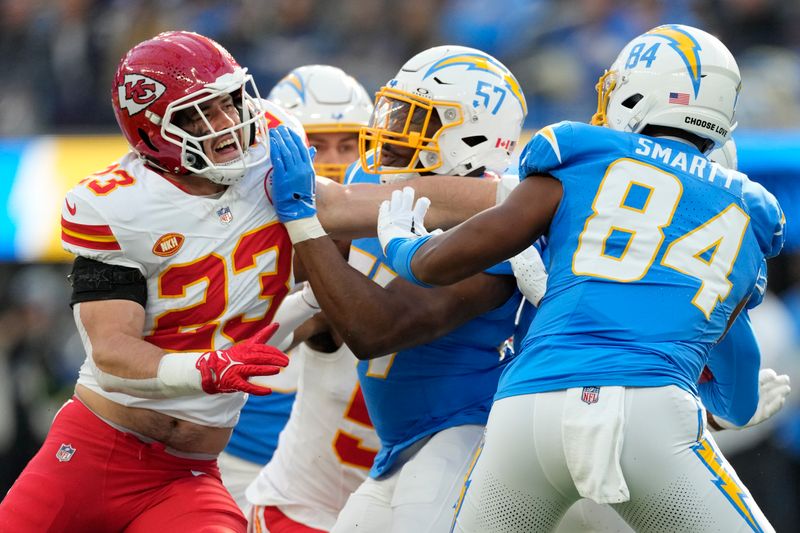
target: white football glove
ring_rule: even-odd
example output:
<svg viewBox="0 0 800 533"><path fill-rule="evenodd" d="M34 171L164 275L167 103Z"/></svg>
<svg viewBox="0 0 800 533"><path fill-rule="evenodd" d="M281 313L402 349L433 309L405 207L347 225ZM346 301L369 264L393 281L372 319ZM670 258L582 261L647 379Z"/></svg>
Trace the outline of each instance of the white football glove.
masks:
<svg viewBox="0 0 800 533"><path fill-rule="evenodd" d="M426 236L430 234L439 234L442 230L436 230L432 232L428 232L424 225L424 217L430 205L430 200L426 197L421 197L414 203L415 190L410 187L405 187L401 190L396 190L392 192L391 200L382 202L379 210L377 232L384 254L390 241L396 238L417 238Z"/></svg>
<svg viewBox="0 0 800 533"><path fill-rule="evenodd" d="M772 369L766 368L759 371L759 400L755 413L745 425L741 426L737 426L718 416L711 415L716 423L723 429L741 429L753 426L763 422L767 420L777 413L783 406L791 390L790 385L790 379L788 375L779 375Z"/></svg>
<svg viewBox="0 0 800 533"><path fill-rule="evenodd" d="M525 297L528 300L536 307L545 293L548 275L538 250L534 246L530 246L520 253L510 259L511 266L517 281L518 287Z"/></svg>

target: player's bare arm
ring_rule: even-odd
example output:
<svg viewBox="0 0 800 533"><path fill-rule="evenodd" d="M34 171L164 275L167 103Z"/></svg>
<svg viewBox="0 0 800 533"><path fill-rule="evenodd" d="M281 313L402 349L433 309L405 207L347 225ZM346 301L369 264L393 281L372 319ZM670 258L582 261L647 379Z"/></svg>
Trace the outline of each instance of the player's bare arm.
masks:
<svg viewBox="0 0 800 533"><path fill-rule="evenodd" d="M413 187L419 196L426 196L433 202L425 220L430 227L446 229L455 226L477 213L495 205L499 179L490 177L482 178L434 175L414 177L404 181L384 184L357 184L343 185L326 178L317 178L316 193L318 217L325 230L335 238L355 238L375 235L375 223L380 203L390 198L392 191L408 186Z"/></svg>
<svg viewBox="0 0 800 533"><path fill-rule="evenodd" d="M444 335L469 320L505 303L516 290L514 277L478 274L449 287L426 289L397 278L383 288L346 263L333 242L325 237L301 242L294 247L304 264L315 294L329 321L360 360L369 359L416 345L423 344Z"/></svg>
<svg viewBox="0 0 800 533"><path fill-rule="evenodd" d="M139 379L155 377L162 357L165 351L141 338L145 320L145 312L143 307L137 303L129 300L102 300L81 303L79 307L80 319L92 348L92 355L95 365L103 372L124 378Z"/></svg>
<svg viewBox="0 0 800 533"><path fill-rule="evenodd" d="M414 337L414 345L428 341L472 318L504 303L514 291L515 283L511 277L507 280L498 280L493 276L482 275L439 294L434 291L411 292L414 288L401 285L384 289L368 279L345 262L332 240L327 237L319 222L314 201L314 178L307 149L297 135L286 128L278 127L270 131L271 152L276 175L273 188L276 211L286 227L322 307L339 333L353 350L362 357L373 357L396 350L405 344L412 332L416 335L422 330L429 330L426 338ZM361 325L346 319L357 310ZM476 301L475 306L464 304L465 298ZM363 312L366 306L372 312Z"/></svg>
<svg viewBox="0 0 800 533"><path fill-rule="evenodd" d="M560 181L548 176L532 176L523 180L502 204L478 214L455 228L440 235L434 236L424 243L412 258L411 269L419 281L434 285L448 285L475 274L520 252L526 248L547 230L561 199L562 189Z"/></svg>

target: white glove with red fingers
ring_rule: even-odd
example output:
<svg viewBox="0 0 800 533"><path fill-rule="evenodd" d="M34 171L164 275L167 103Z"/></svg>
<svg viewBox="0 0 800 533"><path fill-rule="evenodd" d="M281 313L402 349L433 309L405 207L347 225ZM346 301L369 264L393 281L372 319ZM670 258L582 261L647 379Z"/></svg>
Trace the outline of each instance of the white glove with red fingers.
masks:
<svg viewBox="0 0 800 533"><path fill-rule="evenodd" d="M196 368L200 371L202 388L208 394L235 392L239 391L257 395L266 395L271 393L271 389L250 382L248 378L276 374L289 363L288 357L277 348L265 344L278 328L278 323L272 323L248 339L234 345L227 349L205 352L196 360Z"/></svg>
<svg viewBox="0 0 800 533"><path fill-rule="evenodd" d="M790 379L788 375L779 375L772 369L766 368L759 371L759 400L755 413L745 425L741 426L737 426L720 417L708 413L708 415L721 429L742 429L759 424L767 420L776 414L783 406L791 390L790 385Z"/></svg>
<svg viewBox="0 0 800 533"><path fill-rule="evenodd" d="M548 276L545 266L537 249L533 246L530 246L509 260L519 289L523 294L534 306L538 306L545 293Z"/></svg>
<svg viewBox="0 0 800 533"><path fill-rule="evenodd" d="M431 202L427 197L421 197L414 203L415 190L409 186L402 189L393 191L390 200L382 202L379 211L377 232L384 254L389 243L396 238L417 238L429 235L436 235L443 232L439 229L429 232L424 225L424 219Z"/></svg>

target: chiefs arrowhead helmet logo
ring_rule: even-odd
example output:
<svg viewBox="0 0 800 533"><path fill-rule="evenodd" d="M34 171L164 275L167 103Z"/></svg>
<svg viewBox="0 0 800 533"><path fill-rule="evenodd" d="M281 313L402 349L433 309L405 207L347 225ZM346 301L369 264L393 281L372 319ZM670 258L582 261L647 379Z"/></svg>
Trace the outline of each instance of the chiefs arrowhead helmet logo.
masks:
<svg viewBox="0 0 800 533"><path fill-rule="evenodd" d="M132 116L140 112L154 102L163 94L166 89L165 85L153 79L143 75L137 74L126 74L122 85L118 86L118 95L121 109L125 109Z"/></svg>

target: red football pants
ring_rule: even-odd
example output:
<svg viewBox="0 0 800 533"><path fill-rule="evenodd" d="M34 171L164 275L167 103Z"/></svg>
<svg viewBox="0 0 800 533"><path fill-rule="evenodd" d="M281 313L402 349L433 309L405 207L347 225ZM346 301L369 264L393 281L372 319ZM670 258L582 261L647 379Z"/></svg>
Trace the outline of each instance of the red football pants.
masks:
<svg viewBox="0 0 800 533"><path fill-rule="evenodd" d="M326 531L310 527L295 521L288 517L276 506L269 506L253 505L251 512L251 523L249 533L326 533Z"/></svg>
<svg viewBox="0 0 800 533"><path fill-rule="evenodd" d="M134 436L111 427L86 408L77 398L73 398L57 414L43 445L21 474L0 505L0 530L18 533L70 532L74 531L148 533L155 531L182 532L246 532L246 520L223 485L215 460L187 459L168 454L161 443L146 443Z"/></svg>

